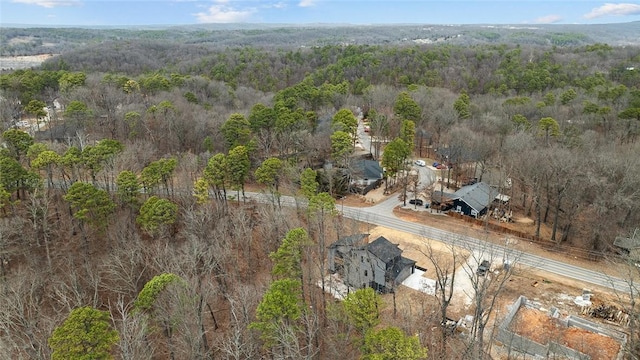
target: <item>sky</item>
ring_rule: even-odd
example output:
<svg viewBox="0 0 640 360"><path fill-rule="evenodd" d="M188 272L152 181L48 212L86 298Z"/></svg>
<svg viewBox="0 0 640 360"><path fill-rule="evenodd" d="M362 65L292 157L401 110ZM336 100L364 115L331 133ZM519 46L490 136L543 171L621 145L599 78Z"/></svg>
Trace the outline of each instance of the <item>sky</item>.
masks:
<svg viewBox="0 0 640 360"><path fill-rule="evenodd" d="M120 0L0 0L0 26L16 25L87 26L183 25L209 23L331 24L551 24L595 24L640 21L640 1L612 2L572 0L374 0L254 0L250 1L220 0L145 0L130 1Z"/></svg>

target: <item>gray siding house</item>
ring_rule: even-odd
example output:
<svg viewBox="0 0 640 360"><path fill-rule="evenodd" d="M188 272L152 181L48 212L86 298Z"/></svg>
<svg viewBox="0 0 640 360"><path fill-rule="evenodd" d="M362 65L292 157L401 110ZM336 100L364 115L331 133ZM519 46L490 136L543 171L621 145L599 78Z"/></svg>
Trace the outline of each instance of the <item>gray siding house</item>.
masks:
<svg viewBox="0 0 640 360"><path fill-rule="evenodd" d="M403 250L382 236L367 244L368 234L357 234L345 238L341 238L329 247L329 270L334 273L339 273L347 285L357 288L370 287L380 292L389 292L415 271L415 261L401 256Z"/></svg>

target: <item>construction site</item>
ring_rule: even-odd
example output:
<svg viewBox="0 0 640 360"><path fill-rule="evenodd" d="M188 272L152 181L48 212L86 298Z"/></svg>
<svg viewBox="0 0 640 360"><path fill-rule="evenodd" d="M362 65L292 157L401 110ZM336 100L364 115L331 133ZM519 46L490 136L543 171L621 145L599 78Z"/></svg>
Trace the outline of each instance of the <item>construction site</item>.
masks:
<svg viewBox="0 0 640 360"><path fill-rule="evenodd" d="M525 296L520 296L512 305L506 317L499 326L497 340L510 350L536 357L577 359L586 360L602 360L623 359L623 354L621 350L627 342L626 334L610 326L571 315L562 316L557 308L545 309L535 302L529 301Z"/></svg>

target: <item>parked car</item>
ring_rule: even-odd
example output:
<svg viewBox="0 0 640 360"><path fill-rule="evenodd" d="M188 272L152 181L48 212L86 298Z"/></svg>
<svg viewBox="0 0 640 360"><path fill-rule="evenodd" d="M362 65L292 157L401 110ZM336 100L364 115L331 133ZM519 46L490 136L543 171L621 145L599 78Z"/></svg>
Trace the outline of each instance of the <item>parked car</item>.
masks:
<svg viewBox="0 0 640 360"><path fill-rule="evenodd" d="M415 160L414 164L422 167L426 166L426 162L423 160Z"/></svg>
<svg viewBox="0 0 640 360"><path fill-rule="evenodd" d="M490 262L487 260L483 260L476 271L477 275L482 276L486 275L486 274L489 270L490 266Z"/></svg>
<svg viewBox="0 0 640 360"><path fill-rule="evenodd" d="M419 199L410 199L409 202L410 204L419 206L423 206L424 204L423 200Z"/></svg>

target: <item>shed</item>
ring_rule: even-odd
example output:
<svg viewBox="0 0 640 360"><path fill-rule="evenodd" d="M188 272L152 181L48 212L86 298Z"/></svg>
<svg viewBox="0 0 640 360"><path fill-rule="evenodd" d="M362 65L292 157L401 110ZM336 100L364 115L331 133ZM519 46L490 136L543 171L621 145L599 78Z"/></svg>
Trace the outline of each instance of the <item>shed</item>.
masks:
<svg viewBox="0 0 640 360"><path fill-rule="evenodd" d="M614 241L613 245L619 249L623 253L630 256L632 259L640 261L640 229L636 228L633 233L630 237L621 236L617 236Z"/></svg>

